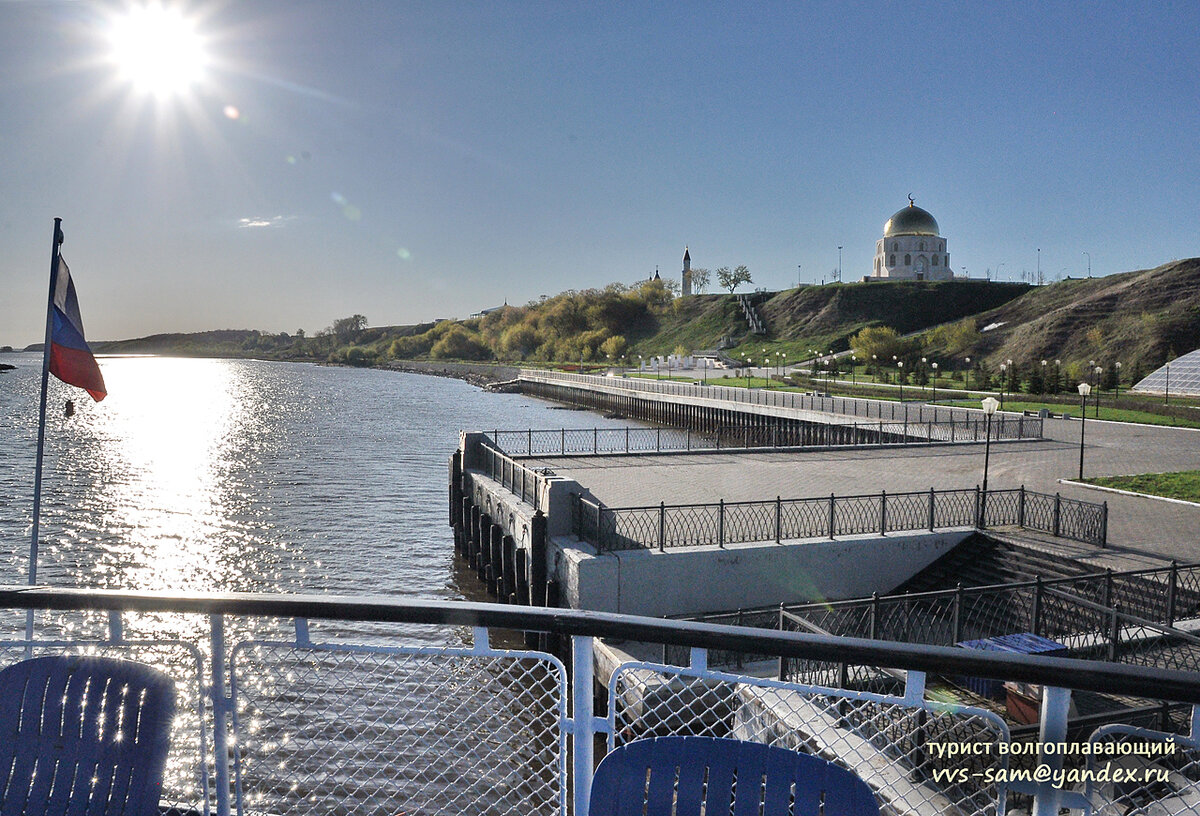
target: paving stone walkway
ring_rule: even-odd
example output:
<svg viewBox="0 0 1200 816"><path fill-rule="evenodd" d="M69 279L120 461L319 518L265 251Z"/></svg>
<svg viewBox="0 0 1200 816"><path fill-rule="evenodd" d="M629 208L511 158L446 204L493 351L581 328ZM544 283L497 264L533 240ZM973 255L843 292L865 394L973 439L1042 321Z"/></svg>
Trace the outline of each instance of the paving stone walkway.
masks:
<svg viewBox="0 0 1200 816"><path fill-rule="evenodd" d="M972 445L795 452L725 453L658 456L582 457L537 460L537 464L578 481L607 506L673 504L809 497L972 487L983 481L984 444ZM1109 549L1091 551L1081 545L1075 555L1098 565L1123 569L1160 559L1200 562L1200 506L1116 494L1059 482L1078 476L1080 421L1046 420L1044 440L991 444L988 487L999 489L1023 486L1031 490L1109 504ZM1085 425L1084 476L1099 476L1200 469L1200 431L1142 426L1089 420Z"/></svg>

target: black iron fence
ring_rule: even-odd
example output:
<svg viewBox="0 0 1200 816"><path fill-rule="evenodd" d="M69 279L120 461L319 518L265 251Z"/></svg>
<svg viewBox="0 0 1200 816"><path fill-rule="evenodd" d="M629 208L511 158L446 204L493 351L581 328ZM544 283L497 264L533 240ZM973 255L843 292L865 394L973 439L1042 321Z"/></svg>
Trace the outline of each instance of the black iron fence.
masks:
<svg viewBox="0 0 1200 816"><path fill-rule="evenodd" d="M527 503L536 505L537 492L540 483L545 477L536 470L521 463L492 444L481 442L476 446L473 459L474 466Z"/></svg>
<svg viewBox="0 0 1200 816"><path fill-rule="evenodd" d="M988 431L983 416L964 416L917 419L915 410L913 418L816 422L807 420L773 421L768 424L732 424L703 431L666 427L628 427L620 428L493 430L489 434L499 448L513 456L563 456L652 453L677 453L711 450L762 448L875 446L975 443L985 441ZM1008 415L993 419L990 432L993 441L1038 439L1041 435L1040 420Z"/></svg>
<svg viewBox="0 0 1200 816"><path fill-rule="evenodd" d="M981 491L977 488L965 489L806 498L679 505L657 505L612 508L578 495L574 499L573 528L576 536L604 552L652 548L662 550L673 548L826 537L968 527L1018 526L1065 538L1103 546L1107 536L1107 506L1019 489Z"/></svg>
<svg viewBox="0 0 1200 816"><path fill-rule="evenodd" d="M1181 620L1200 620L1200 564L1172 565L1166 568L1100 573L998 585L883 596L690 616L688 620L784 631L824 633L845 637L946 646L1016 633L1030 633L1059 642L1071 656L1142 666L1200 671L1200 637L1175 625ZM797 661L780 667L781 677L818 676L811 673L838 670L844 674L826 680L877 689L891 680L877 670ZM713 665L737 665L767 659L767 655L736 654L732 652L711 655ZM686 656L676 649L667 655L672 663Z"/></svg>
<svg viewBox="0 0 1200 816"><path fill-rule="evenodd" d="M755 389L626 377L611 377L539 370L521 369L519 377L524 380L576 386L615 393L637 393L667 395L692 399L711 399L746 405L770 406L844 415L868 420L872 419L921 425L928 423L960 422L967 419L983 422L980 412L958 408L891 401L844 397L831 397L769 388ZM993 434L998 425L1021 429L1022 436L992 438L1041 438L1043 421L1039 418L1001 412L993 417Z"/></svg>

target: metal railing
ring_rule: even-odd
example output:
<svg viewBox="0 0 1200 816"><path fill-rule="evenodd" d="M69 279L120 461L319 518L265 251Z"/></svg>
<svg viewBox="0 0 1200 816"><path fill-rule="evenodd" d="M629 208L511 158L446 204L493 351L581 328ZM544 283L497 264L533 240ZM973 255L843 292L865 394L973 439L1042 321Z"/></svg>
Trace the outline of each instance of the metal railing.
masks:
<svg viewBox="0 0 1200 816"><path fill-rule="evenodd" d="M996 585L881 596L689 616L682 619L759 628L819 632L841 636L945 646L1023 632L1057 640L1076 657L1200 672L1200 637L1174 626L1180 619L1200 620L1200 563L1166 568L1097 573ZM709 658L715 664L740 666L745 655L730 653ZM678 664L683 656L677 649L663 659Z"/></svg>
<svg viewBox="0 0 1200 816"><path fill-rule="evenodd" d="M867 420L871 419L920 425L982 420L979 411L892 401L845 397L830 397L768 388L756 389L623 377L612 377L528 369L520 369L519 379L552 384L581 386L590 390L666 395L691 399L721 400L735 404L765 406L843 415ZM999 412L993 418L993 439L1031 439L1042 438L1043 419L1012 413Z"/></svg>
<svg viewBox="0 0 1200 816"><path fill-rule="evenodd" d="M864 778L888 812L1004 815L1022 795L1031 795L1036 816L1056 814L1060 805L1079 807L1082 800L1051 778L1065 767L1063 752L1016 749L1013 729L994 708L946 699L939 678L965 675L1044 685L1038 745L1067 745L1071 693L1160 699L1193 705L1190 733L1139 731L1142 741L1174 741L1176 769L1189 773L1200 744L1200 677L1193 673L799 633L760 630L590 612L420 600L292 595L189 594L13 587L0 589L6 661L52 652L113 652L155 664L173 676L184 700L176 726L163 803L196 814L284 814L471 813L587 816L596 734L606 735L609 748L650 734L709 734L777 744L826 756ZM780 661L889 667L901 679L887 694L710 668L710 650L770 655ZM609 709L594 710L594 665L602 637L689 649L684 668L622 657L608 678ZM955 767L1021 771L1023 762L1047 769L1027 782L956 777ZM508 631L559 644L566 661L535 645L519 648ZM37 610L37 637L24 640L24 610ZM978 745L970 754L946 753L951 745Z"/></svg>
<svg viewBox="0 0 1200 816"><path fill-rule="evenodd" d="M656 427L625 427L621 428L492 430L490 435L500 449L512 456L565 456L688 452L766 448L775 449L821 447L899 446L976 443L985 441L986 423L980 416L954 419L846 421L827 423L801 420L793 424L770 423L761 425L731 424L699 431L686 428ZM1021 435L1028 430L1019 417L1005 417L992 422L992 441L1008 441L1034 438Z"/></svg>
<svg viewBox="0 0 1200 816"><path fill-rule="evenodd" d="M980 491L978 487L966 489L821 497L676 505L663 504L612 508L576 494L573 500L573 534L596 547L599 552L687 547L816 538L969 527L1017 526L1087 543L1105 545L1107 534L1107 506L1018 489Z"/></svg>
<svg viewBox="0 0 1200 816"><path fill-rule="evenodd" d="M474 451L468 453L468 457L480 471L504 487L525 502L536 505L539 489L545 477L536 470L521 463L495 445L485 441L477 444Z"/></svg>

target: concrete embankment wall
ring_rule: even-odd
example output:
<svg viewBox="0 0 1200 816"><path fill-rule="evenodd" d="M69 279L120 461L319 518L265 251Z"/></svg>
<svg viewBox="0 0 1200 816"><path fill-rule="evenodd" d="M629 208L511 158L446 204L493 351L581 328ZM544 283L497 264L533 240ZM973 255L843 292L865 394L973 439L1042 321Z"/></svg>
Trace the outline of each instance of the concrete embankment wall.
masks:
<svg viewBox="0 0 1200 816"><path fill-rule="evenodd" d="M662 616L861 597L892 590L974 533L968 528L926 532L738 544L600 553L573 535L571 493L588 494L575 480L541 474L524 499L480 471L469 455L479 434L464 434L462 447L451 462L450 523L454 529L456 549L500 602Z"/></svg>
<svg viewBox="0 0 1200 816"><path fill-rule="evenodd" d="M647 549L597 555L590 546L566 535L552 540L551 551L556 554L564 607L656 616L694 614L797 603L839 600L889 592L970 536L974 529L963 529L830 539L735 544L722 548L703 546L658 551Z"/></svg>

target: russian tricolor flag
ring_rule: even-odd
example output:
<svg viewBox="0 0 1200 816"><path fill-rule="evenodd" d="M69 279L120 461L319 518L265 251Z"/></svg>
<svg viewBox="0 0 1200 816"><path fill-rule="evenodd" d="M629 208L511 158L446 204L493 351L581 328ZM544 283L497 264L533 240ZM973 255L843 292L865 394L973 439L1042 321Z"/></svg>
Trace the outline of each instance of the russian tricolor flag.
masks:
<svg viewBox="0 0 1200 816"><path fill-rule="evenodd" d="M94 400L101 401L107 394L103 378L97 363L86 341L75 290L68 267L62 257L58 256L51 288L53 294L52 311L52 322L49 369L52 374L65 383L87 390Z"/></svg>

